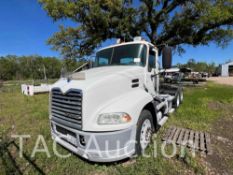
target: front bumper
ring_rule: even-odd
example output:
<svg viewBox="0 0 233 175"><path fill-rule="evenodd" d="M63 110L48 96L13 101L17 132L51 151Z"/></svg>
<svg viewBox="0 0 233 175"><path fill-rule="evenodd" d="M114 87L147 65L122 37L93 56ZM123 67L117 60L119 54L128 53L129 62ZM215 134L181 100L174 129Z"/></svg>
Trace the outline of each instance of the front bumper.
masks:
<svg viewBox="0 0 233 175"><path fill-rule="evenodd" d="M59 124L51 120L51 128L52 137L55 141L63 146L69 150L82 157L91 161L98 162L112 162L124 159L132 156L135 152L135 148L136 128L132 127L124 130L108 132L86 132L66 127Z"/></svg>

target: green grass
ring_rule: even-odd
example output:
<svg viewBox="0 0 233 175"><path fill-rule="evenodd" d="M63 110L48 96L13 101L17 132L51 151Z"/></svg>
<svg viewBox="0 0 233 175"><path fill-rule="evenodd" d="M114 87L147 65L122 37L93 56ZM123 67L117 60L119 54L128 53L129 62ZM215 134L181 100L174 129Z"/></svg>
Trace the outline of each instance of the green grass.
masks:
<svg viewBox="0 0 233 175"><path fill-rule="evenodd" d="M24 141L24 154L30 157L38 135L43 135L45 139L52 156L48 159L45 153L38 153L35 158L31 158L35 164L40 169L46 174L95 174L102 175L109 174L113 175L124 174L146 174L184 174L188 171L194 172L199 174L203 174L201 166L198 162L198 157L194 158L190 157L188 153L182 159L178 156L171 159L164 158L159 150L161 146L161 136L169 125L173 125L200 130L210 130L214 122L221 117L226 115L229 111L222 109L212 109L209 107L209 103L214 102L218 102L222 104L233 104L233 94L232 87L225 86L209 83L208 85L198 88L185 88L185 98L183 103L180 107L170 118L165 127L161 128L154 140L157 144L157 157L153 157L148 158L144 157L140 157L136 158L136 162L128 165L126 163L100 164L90 163L81 159L74 155L66 159L59 158L55 156L52 150L53 143L50 135L50 131L48 115L48 95L44 94L31 97L27 97L20 94L19 86L7 86L0 90L0 135L2 140L0 143L0 174L7 174L11 172L17 173L16 169L13 165L12 161L5 151L6 149L3 143L7 143L11 140L10 136L13 134L27 134L32 135L30 139ZM35 167L28 163L28 161L19 157L18 152L13 145L10 145L7 150L9 150L15 161L15 163L24 174L39 174ZM153 144L151 144L147 151L150 156L154 154ZM58 151L62 154L70 153L58 145Z"/></svg>
<svg viewBox="0 0 233 175"><path fill-rule="evenodd" d="M224 116L230 110L224 111L224 108L212 108L210 104L221 104L221 106L225 106L225 105L233 103L233 93L232 86L228 86L218 85L211 83L207 83L209 84L203 87L189 88L185 88L185 93L184 102L176 112L172 116L170 121L169 119L169 124L173 124L177 126L187 127L188 128L207 131L211 129L212 123L219 118Z"/></svg>

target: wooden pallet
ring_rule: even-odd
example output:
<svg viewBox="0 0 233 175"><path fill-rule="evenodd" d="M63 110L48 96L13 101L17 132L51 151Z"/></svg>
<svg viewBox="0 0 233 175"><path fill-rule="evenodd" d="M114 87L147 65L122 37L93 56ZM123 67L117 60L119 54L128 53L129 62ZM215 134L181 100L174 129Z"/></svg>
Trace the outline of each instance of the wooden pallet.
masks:
<svg viewBox="0 0 233 175"><path fill-rule="evenodd" d="M210 134L206 132L196 131L188 129L175 127L176 126L171 126L165 133L162 139L164 141L167 143L174 143L178 145L187 147L193 149L203 152L204 152L207 154L212 154L212 150L210 140Z"/></svg>

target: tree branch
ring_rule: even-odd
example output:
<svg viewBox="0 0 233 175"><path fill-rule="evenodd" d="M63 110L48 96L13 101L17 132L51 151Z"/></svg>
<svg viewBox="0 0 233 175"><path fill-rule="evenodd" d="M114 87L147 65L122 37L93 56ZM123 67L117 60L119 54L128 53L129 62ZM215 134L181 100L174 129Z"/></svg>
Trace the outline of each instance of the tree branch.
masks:
<svg viewBox="0 0 233 175"><path fill-rule="evenodd" d="M194 34L193 44L197 45L204 37L209 30L217 28L221 26L228 25L232 25L233 23L233 16L229 18L221 21L221 22L212 23L208 23L203 26L199 31Z"/></svg>

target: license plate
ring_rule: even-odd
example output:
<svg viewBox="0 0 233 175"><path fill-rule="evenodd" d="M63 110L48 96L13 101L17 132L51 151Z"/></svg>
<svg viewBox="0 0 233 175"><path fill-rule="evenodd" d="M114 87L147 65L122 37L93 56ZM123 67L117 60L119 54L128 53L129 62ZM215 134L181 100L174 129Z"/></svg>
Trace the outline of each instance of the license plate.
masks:
<svg viewBox="0 0 233 175"><path fill-rule="evenodd" d="M77 146L77 138L68 134L67 135L67 141L73 145Z"/></svg>

